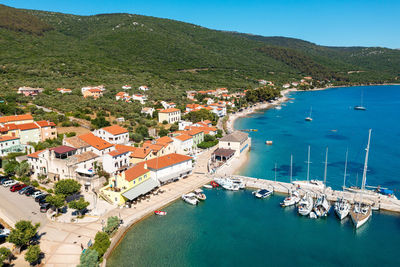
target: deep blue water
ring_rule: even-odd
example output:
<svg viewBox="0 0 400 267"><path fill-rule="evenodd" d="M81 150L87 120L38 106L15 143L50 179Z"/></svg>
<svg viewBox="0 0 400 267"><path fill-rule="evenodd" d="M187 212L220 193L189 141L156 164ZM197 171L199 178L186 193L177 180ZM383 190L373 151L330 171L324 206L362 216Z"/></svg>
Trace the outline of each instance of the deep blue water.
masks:
<svg viewBox="0 0 400 267"><path fill-rule="evenodd" d="M375 212L369 222L356 232L349 219L339 222L332 213L325 219L314 220L298 216L295 209L283 209L278 205L284 196L276 195L264 200L255 199L249 190L234 192L206 190L207 200L195 208L179 200L165 209L169 214L163 217L151 216L135 225L127 234L106 263L110 266L298 266L400 266L400 258L397 254L400 250L400 215ZM259 132L252 132L253 144L248 167L242 170L242 174L271 179L274 175L274 162L278 163L278 179L288 181L290 154L294 154L295 178L305 179L307 146L311 144L311 178L322 178L325 148L329 145L328 183L337 188L342 184L345 153L349 148L349 182L356 184L356 172L361 173L369 127L373 129L370 153L370 165L367 184L387 186L394 189L400 188L399 168L398 168L400 132L399 118L400 86L364 87L364 101L367 111L354 111L352 107L360 101L361 87L356 87L314 92L295 93L293 103L289 103L280 110L271 110L237 121L236 128L257 128ZM312 102L314 122L307 123L303 120L308 114ZM274 140L273 146L265 146L265 140Z"/></svg>

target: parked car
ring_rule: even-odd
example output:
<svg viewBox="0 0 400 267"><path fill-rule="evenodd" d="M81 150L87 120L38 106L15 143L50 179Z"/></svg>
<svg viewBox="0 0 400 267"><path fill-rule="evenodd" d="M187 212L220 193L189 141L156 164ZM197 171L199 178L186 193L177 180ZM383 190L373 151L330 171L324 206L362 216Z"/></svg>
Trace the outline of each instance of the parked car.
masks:
<svg viewBox="0 0 400 267"><path fill-rule="evenodd" d="M19 191L18 193L22 195L23 193L24 195L26 191L34 187L30 186L28 186L24 188Z"/></svg>
<svg viewBox="0 0 400 267"><path fill-rule="evenodd" d="M35 202L39 202L41 199L45 199L48 195L47 193L44 193L36 197L35 198Z"/></svg>
<svg viewBox="0 0 400 267"><path fill-rule="evenodd" d="M18 182L14 180L10 180L5 182L4 182L3 186L5 187L12 186L16 184L18 184Z"/></svg>
<svg viewBox="0 0 400 267"><path fill-rule="evenodd" d="M45 213L51 208L51 205L48 203L46 203L40 206L40 212Z"/></svg>
<svg viewBox="0 0 400 267"><path fill-rule="evenodd" d="M46 203L48 203L46 199L46 197L42 198L41 197L38 201L38 202L40 206Z"/></svg>
<svg viewBox="0 0 400 267"><path fill-rule="evenodd" d="M27 196L30 196L37 191L35 188L29 188L31 189L26 190L24 194Z"/></svg>
<svg viewBox="0 0 400 267"><path fill-rule="evenodd" d="M37 191L35 192L31 195L34 199L35 198L39 196L45 194L41 191Z"/></svg>
<svg viewBox="0 0 400 267"><path fill-rule="evenodd" d="M8 178L3 178L0 180L0 184L2 185L6 182L12 180Z"/></svg>
<svg viewBox="0 0 400 267"><path fill-rule="evenodd" d="M10 189L11 192L15 192L20 190L27 186L26 184L18 184L11 186Z"/></svg>

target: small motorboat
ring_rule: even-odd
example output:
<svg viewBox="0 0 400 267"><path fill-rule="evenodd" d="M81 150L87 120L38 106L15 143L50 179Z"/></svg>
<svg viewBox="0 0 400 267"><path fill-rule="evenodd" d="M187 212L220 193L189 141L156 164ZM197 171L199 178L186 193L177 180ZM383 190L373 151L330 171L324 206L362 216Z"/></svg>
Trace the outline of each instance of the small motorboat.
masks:
<svg viewBox="0 0 400 267"><path fill-rule="evenodd" d="M203 190L199 189L197 189L193 192L195 193L198 200L202 200L202 201L206 200L206 196L203 192Z"/></svg>
<svg viewBox="0 0 400 267"><path fill-rule="evenodd" d="M268 139L265 143L267 144L265 145L272 145L273 143L273 141L269 140Z"/></svg>
<svg viewBox="0 0 400 267"><path fill-rule="evenodd" d="M210 183L211 187L216 188L214 187L219 187L219 184L214 181L211 181ZM204 188L206 186L205 184Z"/></svg>
<svg viewBox="0 0 400 267"><path fill-rule="evenodd" d="M168 214L166 213L168 212L158 210L154 211L155 214L160 216L164 216Z"/></svg>
<svg viewBox="0 0 400 267"><path fill-rule="evenodd" d="M300 197L298 191L294 191L290 193L290 195L285 198L281 204L282 207L287 207L295 205L300 201Z"/></svg>
<svg viewBox="0 0 400 267"><path fill-rule="evenodd" d="M283 108L280 106L276 106L275 109L277 110L281 110Z"/></svg>
<svg viewBox="0 0 400 267"><path fill-rule="evenodd" d="M252 193L255 197L260 198L266 198L272 195L273 193L273 189L260 189L258 190L252 192Z"/></svg>
<svg viewBox="0 0 400 267"><path fill-rule="evenodd" d="M206 184L204 185L203 186L203 187L208 189L212 189L214 187L210 184Z"/></svg>
<svg viewBox="0 0 400 267"><path fill-rule="evenodd" d="M317 219L318 217L315 212L310 212L309 217L313 219Z"/></svg>
<svg viewBox="0 0 400 267"><path fill-rule="evenodd" d="M230 179L232 183L238 185L239 189L244 189L246 185L245 184L241 178L238 178L234 177Z"/></svg>
<svg viewBox="0 0 400 267"><path fill-rule="evenodd" d="M181 198L186 202L192 205L197 205L199 201L196 196L197 195L193 193L189 193L187 194L183 194Z"/></svg>

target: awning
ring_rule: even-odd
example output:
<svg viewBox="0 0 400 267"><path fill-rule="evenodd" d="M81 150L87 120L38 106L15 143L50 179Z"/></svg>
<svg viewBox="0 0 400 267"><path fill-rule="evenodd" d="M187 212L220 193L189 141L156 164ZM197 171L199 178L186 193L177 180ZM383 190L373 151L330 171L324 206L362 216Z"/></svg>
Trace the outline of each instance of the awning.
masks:
<svg viewBox="0 0 400 267"><path fill-rule="evenodd" d="M222 148L219 148L217 149L212 153L216 156L228 158L232 157L235 153L235 150Z"/></svg>
<svg viewBox="0 0 400 267"><path fill-rule="evenodd" d="M153 189L159 186L159 182L150 178L145 181L129 190L121 194L124 196L124 197L130 200L133 200L140 196L145 194L149 192Z"/></svg>
<svg viewBox="0 0 400 267"><path fill-rule="evenodd" d="M77 171L75 172L80 173L88 175L93 175L95 174L92 169L87 170L82 168L79 168L75 170Z"/></svg>

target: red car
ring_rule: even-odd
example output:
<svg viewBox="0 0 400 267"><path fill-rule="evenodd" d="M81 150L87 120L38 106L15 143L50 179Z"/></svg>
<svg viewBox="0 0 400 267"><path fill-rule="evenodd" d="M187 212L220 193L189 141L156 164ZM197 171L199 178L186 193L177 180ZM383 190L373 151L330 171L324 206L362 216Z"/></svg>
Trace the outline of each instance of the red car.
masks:
<svg viewBox="0 0 400 267"><path fill-rule="evenodd" d="M10 189L11 192L14 192L18 191L27 186L26 184L18 184L11 186Z"/></svg>

